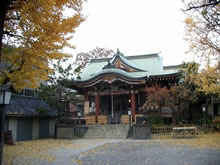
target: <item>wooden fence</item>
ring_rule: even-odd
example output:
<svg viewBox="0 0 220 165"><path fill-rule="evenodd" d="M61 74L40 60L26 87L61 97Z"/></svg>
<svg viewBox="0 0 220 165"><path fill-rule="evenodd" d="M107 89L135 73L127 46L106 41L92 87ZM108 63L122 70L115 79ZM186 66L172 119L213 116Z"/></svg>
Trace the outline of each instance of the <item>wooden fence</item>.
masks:
<svg viewBox="0 0 220 165"><path fill-rule="evenodd" d="M163 125L165 126L151 126L151 133L155 134L156 133L170 133L172 130L173 126L167 125Z"/></svg>
<svg viewBox="0 0 220 165"><path fill-rule="evenodd" d="M171 125L167 125L159 126L158 126L155 125L151 126L151 132L152 134L163 133L170 133L172 132L172 128L175 127L181 127L186 126L184 127L195 126L197 129L197 131L199 134L205 131L209 131L208 132L212 130L212 126L210 125L204 125L206 126L202 125L174 125L176 126Z"/></svg>

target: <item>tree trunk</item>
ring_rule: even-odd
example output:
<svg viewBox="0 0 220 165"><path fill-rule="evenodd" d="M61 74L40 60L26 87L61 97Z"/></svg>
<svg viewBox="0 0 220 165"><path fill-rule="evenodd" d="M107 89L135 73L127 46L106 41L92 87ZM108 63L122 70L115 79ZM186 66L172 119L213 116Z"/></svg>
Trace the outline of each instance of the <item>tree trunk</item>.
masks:
<svg viewBox="0 0 220 165"><path fill-rule="evenodd" d="M1 55L2 55L1 51L2 53L2 46L4 27L4 23L7 11L7 9L9 5L9 0L1 0L0 3L0 63L2 59Z"/></svg>

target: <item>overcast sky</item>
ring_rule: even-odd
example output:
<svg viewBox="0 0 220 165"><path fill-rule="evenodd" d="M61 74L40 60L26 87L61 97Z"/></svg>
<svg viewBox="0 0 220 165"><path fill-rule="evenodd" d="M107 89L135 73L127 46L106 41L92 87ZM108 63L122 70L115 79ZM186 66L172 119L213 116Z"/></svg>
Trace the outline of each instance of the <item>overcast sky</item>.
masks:
<svg viewBox="0 0 220 165"><path fill-rule="evenodd" d="M116 52L117 47L125 56L155 53L161 52L164 62L164 65L173 65L180 64L188 56L184 54L187 50L187 45L184 39L184 21L185 17L181 10L183 5L181 0L171 0L167 1L163 0L120 0L88 0L83 7L83 12L87 17L86 21L80 25L75 34L75 36L71 43L77 46L75 50L68 52L74 55L80 52L86 52L93 49L98 46L114 50Z"/></svg>

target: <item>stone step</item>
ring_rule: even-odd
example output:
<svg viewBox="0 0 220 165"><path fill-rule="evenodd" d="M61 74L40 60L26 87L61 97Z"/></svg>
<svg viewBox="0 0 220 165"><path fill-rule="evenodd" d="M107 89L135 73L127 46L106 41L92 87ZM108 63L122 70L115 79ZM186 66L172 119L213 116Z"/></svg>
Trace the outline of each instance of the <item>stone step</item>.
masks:
<svg viewBox="0 0 220 165"><path fill-rule="evenodd" d="M88 129L85 135L84 134L84 138L88 139L89 138L102 138L109 139L122 139L127 137L129 128L129 125L125 124L115 124L113 125L88 125Z"/></svg>
<svg viewBox="0 0 220 165"><path fill-rule="evenodd" d="M123 139L128 138L123 136L124 137L110 137L96 136L90 136L88 137L84 137L84 139Z"/></svg>

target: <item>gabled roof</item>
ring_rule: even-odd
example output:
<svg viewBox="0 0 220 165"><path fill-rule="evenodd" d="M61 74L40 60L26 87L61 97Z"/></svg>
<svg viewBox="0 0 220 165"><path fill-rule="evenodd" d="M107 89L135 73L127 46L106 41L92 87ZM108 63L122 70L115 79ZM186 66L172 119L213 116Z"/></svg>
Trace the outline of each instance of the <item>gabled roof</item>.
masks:
<svg viewBox="0 0 220 165"><path fill-rule="evenodd" d="M12 94L11 100L9 105L5 107L5 112L6 116L15 116L13 115L20 116L40 116L38 115L45 116L56 116L56 110L52 107L51 107L44 101L38 98L31 97L19 95ZM43 109L48 111L46 112L44 112L39 114L39 112L37 112L37 109Z"/></svg>
<svg viewBox="0 0 220 165"><path fill-rule="evenodd" d="M117 51L117 52L113 57L109 63L115 66L116 66L116 68L120 69L124 69L130 72L147 71L143 69L144 68L139 67L125 58L123 54L118 50ZM123 67L125 68L122 68Z"/></svg>
<svg viewBox="0 0 220 165"><path fill-rule="evenodd" d="M88 84L91 80L91 82L98 81L103 81L100 79L106 76L112 76L116 78L124 78L129 81L129 80L133 81L134 80L146 80L146 79L156 75L164 75L168 76L170 74L172 75L179 72L175 69L177 68L169 67L163 68L163 59L157 53L155 54L138 55L134 56L124 56L120 51L116 51L118 52L111 58L91 59L90 64L89 62L82 74L79 76L82 78L77 80L77 84Z"/></svg>

